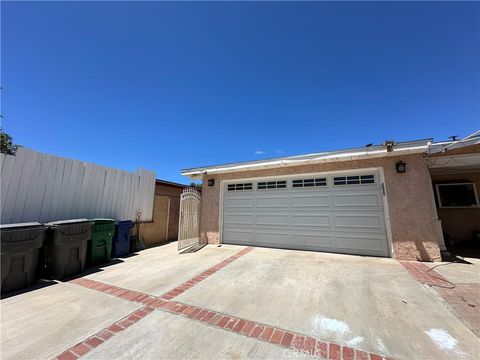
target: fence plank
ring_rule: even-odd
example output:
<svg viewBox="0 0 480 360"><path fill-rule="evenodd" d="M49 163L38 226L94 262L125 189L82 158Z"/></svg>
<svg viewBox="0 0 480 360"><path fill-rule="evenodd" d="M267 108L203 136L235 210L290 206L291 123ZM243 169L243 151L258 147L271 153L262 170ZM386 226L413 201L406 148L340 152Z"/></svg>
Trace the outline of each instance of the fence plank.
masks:
<svg viewBox="0 0 480 360"><path fill-rule="evenodd" d="M71 218L75 218L75 206L74 201L75 193L78 191L76 185L80 174L81 162L74 160L72 162L72 167L70 179L67 185L67 194L65 194L66 203L65 210L65 215Z"/></svg>
<svg viewBox="0 0 480 360"><path fill-rule="evenodd" d="M1 202L0 207L2 219L1 220L3 224L7 220L4 218L5 214L8 189L9 189L10 180L12 177L13 169L15 162L16 157L11 155L7 155L4 160L4 163L2 168L1 185Z"/></svg>
<svg viewBox="0 0 480 360"><path fill-rule="evenodd" d="M21 216L22 220L27 222L32 221L36 218L34 212L36 211L37 205L32 202L34 197L38 190L37 188L39 185L39 179L43 158L43 154L37 153L32 153L33 163L33 167L28 180L28 185L26 189L26 194Z"/></svg>
<svg viewBox="0 0 480 360"><path fill-rule="evenodd" d="M30 181L34 181L31 177L35 164L37 153L30 151L26 149L22 149L25 154L25 159L19 181L17 194L12 215L12 222L20 222L22 218L26 200L26 196L30 185Z"/></svg>
<svg viewBox="0 0 480 360"><path fill-rule="evenodd" d="M39 221L41 217L41 213L47 185L48 174L52 160L54 159L49 155L43 154L41 158L38 162L40 169L36 178L35 187L32 187L32 192L28 196L28 204L30 216L30 221Z"/></svg>
<svg viewBox="0 0 480 360"><path fill-rule="evenodd" d="M57 167L59 163L60 158L52 156L48 165L48 170L47 174L45 191L44 195L41 209L40 222L44 222L48 221L53 217L50 217L50 210L53 205L53 197L55 178L57 171Z"/></svg>
<svg viewBox="0 0 480 360"><path fill-rule="evenodd" d="M81 162L82 161L77 161L78 165L78 169L76 177L74 182L73 187L75 191L73 191L72 204L72 212L71 217L74 218L79 218L79 205L82 185L83 183L85 168L85 163Z"/></svg>
<svg viewBox="0 0 480 360"><path fill-rule="evenodd" d="M0 177L3 171L3 167L5 160L6 155L4 153L0 153Z"/></svg>

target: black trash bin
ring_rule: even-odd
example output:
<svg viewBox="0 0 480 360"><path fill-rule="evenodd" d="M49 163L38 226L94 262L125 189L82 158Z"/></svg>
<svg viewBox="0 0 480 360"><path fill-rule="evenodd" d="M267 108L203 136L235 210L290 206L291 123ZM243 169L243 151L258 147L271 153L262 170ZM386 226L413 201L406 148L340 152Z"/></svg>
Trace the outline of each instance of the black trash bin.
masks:
<svg viewBox="0 0 480 360"><path fill-rule="evenodd" d="M93 224L89 219L74 219L72 220L66 220L51 222L47 224L48 228L46 243L46 266L47 276L54 279L59 279L79 273L85 269L87 246L87 242L91 236L91 228Z"/></svg>
<svg viewBox="0 0 480 360"><path fill-rule="evenodd" d="M42 265L43 265L41 253L44 244L46 227L39 223L34 222L32 223L24 223L0 225L1 241L1 293L17 290L33 285L39 278Z"/></svg>

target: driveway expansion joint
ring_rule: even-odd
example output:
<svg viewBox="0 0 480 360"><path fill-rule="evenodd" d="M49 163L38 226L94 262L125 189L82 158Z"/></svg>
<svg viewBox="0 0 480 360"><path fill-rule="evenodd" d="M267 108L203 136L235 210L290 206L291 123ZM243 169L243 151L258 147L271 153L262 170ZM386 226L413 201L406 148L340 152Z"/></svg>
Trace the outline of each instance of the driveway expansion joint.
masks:
<svg viewBox="0 0 480 360"><path fill-rule="evenodd" d="M258 322L220 313L215 311L171 300L252 250L252 247L247 247L200 274L162 295L157 297L148 294L111 285L91 279L79 278L69 281L70 283L108 294L132 302L145 305L71 347L55 358L59 360L74 360L79 358L103 343L147 316L157 309L189 318L210 326L252 338L314 357L335 360L392 360L381 355L367 352L305 335Z"/></svg>

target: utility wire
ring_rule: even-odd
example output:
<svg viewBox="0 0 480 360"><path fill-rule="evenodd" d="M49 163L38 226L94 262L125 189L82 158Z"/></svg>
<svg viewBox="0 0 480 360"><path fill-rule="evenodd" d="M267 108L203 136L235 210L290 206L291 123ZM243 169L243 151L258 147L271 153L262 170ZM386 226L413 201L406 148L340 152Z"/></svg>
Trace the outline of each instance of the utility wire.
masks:
<svg viewBox="0 0 480 360"><path fill-rule="evenodd" d="M472 134L465 137L459 140L453 142L449 144L442 148L441 152L445 152L447 149L449 147L455 144L463 142L470 139L470 138L474 137L478 135L480 135L480 129Z"/></svg>

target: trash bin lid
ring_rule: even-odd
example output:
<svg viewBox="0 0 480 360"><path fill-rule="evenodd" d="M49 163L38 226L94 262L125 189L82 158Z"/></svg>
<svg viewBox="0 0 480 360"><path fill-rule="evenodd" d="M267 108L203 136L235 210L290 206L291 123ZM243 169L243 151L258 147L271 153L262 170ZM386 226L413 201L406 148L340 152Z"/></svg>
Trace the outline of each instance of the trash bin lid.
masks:
<svg viewBox="0 0 480 360"><path fill-rule="evenodd" d="M114 219L106 218L95 218L90 220L97 224L102 224L111 223L115 223L115 221Z"/></svg>
<svg viewBox="0 0 480 360"><path fill-rule="evenodd" d="M21 228L30 227L43 226L43 224L36 222L29 222L25 223L18 223L6 224L2 224L0 225L0 229L6 229Z"/></svg>
<svg viewBox="0 0 480 360"><path fill-rule="evenodd" d="M132 221L130 220L126 220L122 221L117 221L117 224L120 225L128 225L132 224Z"/></svg>
<svg viewBox="0 0 480 360"><path fill-rule="evenodd" d="M78 219L60 220L58 221L50 222L44 225L52 226L56 226L67 225L77 223L90 222L90 220L86 218L82 218Z"/></svg>

